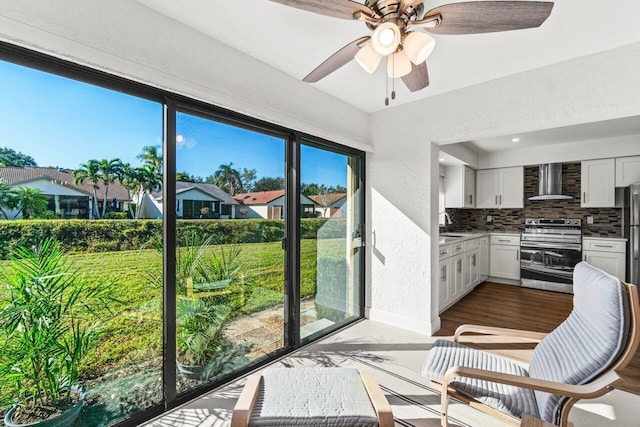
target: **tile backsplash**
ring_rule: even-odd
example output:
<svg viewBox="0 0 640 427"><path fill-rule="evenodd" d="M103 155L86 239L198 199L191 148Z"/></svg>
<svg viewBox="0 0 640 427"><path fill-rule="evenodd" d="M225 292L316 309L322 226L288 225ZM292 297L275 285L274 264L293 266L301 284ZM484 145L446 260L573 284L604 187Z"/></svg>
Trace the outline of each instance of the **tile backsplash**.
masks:
<svg viewBox="0 0 640 427"><path fill-rule="evenodd" d="M512 232L523 232L525 218L545 218L549 219L578 218L582 220L582 227L584 236L620 237L622 232L622 208L580 208L580 184L581 178L580 169L581 163L563 164L562 175L562 184L563 194L573 196L572 200L546 201L531 201L527 199L538 194L539 178L539 166L528 166L524 168L524 209L446 209L454 223L440 228L441 232L445 231L449 232L478 230ZM587 216L592 216L595 224L587 224ZM491 222L485 221L489 214L492 218Z"/></svg>

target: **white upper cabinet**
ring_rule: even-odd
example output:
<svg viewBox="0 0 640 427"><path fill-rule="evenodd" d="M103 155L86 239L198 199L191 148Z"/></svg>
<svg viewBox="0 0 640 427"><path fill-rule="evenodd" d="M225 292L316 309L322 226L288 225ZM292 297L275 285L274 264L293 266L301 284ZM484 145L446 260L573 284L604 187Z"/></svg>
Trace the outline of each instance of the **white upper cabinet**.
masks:
<svg viewBox="0 0 640 427"><path fill-rule="evenodd" d="M499 183L500 187L499 200L499 208L523 208L524 204L524 167L513 167L511 168L507 168L499 169Z"/></svg>
<svg viewBox="0 0 640 427"><path fill-rule="evenodd" d="M631 157L615 158L615 187L625 187L636 183L640 183L640 156L635 156Z"/></svg>
<svg viewBox="0 0 640 427"><path fill-rule="evenodd" d="M467 166L463 165L457 166L449 166L445 168L445 208L471 208L475 207L476 197L476 178L475 171Z"/></svg>
<svg viewBox="0 0 640 427"><path fill-rule="evenodd" d="M615 207L615 159L603 159L582 161L581 166L581 207Z"/></svg>
<svg viewBox="0 0 640 427"><path fill-rule="evenodd" d="M498 206L498 201L497 197L499 190L499 177L497 169L490 169L486 170L478 170L476 173L476 194L477 198L476 203L476 208L494 208Z"/></svg>
<svg viewBox="0 0 640 427"><path fill-rule="evenodd" d="M477 197L476 208L523 208L524 190L524 167L507 168L482 170L476 171L476 193Z"/></svg>

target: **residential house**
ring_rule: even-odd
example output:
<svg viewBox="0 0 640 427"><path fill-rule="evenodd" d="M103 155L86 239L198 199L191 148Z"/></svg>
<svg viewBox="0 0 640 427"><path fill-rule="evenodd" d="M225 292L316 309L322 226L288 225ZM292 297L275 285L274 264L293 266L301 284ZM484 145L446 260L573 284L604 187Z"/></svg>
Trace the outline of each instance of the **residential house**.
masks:
<svg viewBox="0 0 640 427"><path fill-rule="evenodd" d="M78 184L75 183L72 171L67 169L46 167L0 167L0 180L14 187L21 187L38 189L46 196L48 203L47 209L53 212L60 218L79 218L90 219L94 218L93 199L93 188L87 179ZM112 211L127 212L129 208L130 198L126 189L117 180L108 186L108 210ZM97 210L101 212L104 201L105 189L104 183L99 182L96 192L98 206ZM9 214L10 218L16 215L20 219L20 215L18 211Z"/></svg>
<svg viewBox="0 0 640 427"><path fill-rule="evenodd" d="M213 218L224 219L236 218L237 214L236 210L239 203L219 187L214 184L176 181L176 214L178 218L187 219L209 219ZM162 218L163 212L163 196L160 190L145 194L142 199L140 218Z"/></svg>
<svg viewBox="0 0 640 427"><path fill-rule="evenodd" d="M311 195L309 197L316 205L318 210L323 218L342 218L346 216L344 209L346 209L345 204L347 200L347 193L329 193L331 194Z"/></svg>
<svg viewBox="0 0 640 427"><path fill-rule="evenodd" d="M239 212L239 218L253 218L276 219L281 219L285 217L285 190L272 190L270 191L243 193L235 195L234 199L242 205L238 208ZM300 198L300 209L302 217L316 217L316 213L315 202L301 193Z"/></svg>

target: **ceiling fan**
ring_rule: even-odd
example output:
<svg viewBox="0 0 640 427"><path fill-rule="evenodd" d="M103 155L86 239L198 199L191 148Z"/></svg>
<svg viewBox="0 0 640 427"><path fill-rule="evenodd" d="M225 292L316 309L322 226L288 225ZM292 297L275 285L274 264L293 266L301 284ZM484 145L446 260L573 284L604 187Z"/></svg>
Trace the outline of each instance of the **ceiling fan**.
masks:
<svg viewBox="0 0 640 427"><path fill-rule="evenodd" d="M354 59L369 73L373 73L385 57L387 65L387 76L392 79L401 78L411 92L419 91L429 85L426 60L435 46L435 39L420 29L435 34L474 34L506 31L538 27L549 17L554 3L539 1L475 1L447 4L432 9L424 13L423 0L366 0L364 4L349 0L270 0L277 3L319 14L342 19L362 21L374 34L356 39L336 52L305 77L303 81L311 83L316 82ZM387 96L384 103L390 104Z"/></svg>

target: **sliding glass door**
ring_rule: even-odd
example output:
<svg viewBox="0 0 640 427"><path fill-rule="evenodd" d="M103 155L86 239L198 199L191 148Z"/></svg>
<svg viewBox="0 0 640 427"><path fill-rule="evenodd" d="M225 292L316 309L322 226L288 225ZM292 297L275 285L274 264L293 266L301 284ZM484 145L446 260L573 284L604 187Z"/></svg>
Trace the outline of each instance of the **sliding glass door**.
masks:
<svg viewBox="0 0 640 427"><path fill-rule="evenodd" d="M176 231L176 340L177 392L181 393L193 387L216 379L284 347L285 317L284 303L285 285L285 260L282 242L285 231L285 151L286 139L220 122L206 116L178 111L176 115L176 167L175 196Z"/></svg>
<svg viewBox="0 0 640 427"><path fill-rule="evenodd" d="M303 342L361 316L362 308L362 279L361 270L363 263L362 216L363 210L362 199L362 156L332 149L303 140L300 149L300 215L300 336Z"/></svg>

